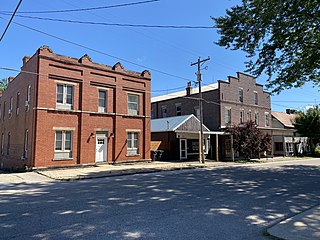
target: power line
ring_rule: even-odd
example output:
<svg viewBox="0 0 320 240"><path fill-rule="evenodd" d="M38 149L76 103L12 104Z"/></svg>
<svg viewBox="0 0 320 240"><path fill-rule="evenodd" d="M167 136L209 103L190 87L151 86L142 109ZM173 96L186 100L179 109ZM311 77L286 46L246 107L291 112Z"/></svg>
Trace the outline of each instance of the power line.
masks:
<svg viewBox="0 0 320 240"><path fill-rule="evenodd" d="M136 66L146 69L166 75L172 77L188 81L190 81L190 79L182 77L169 73L153 68L146 66L127 60L123 58L118 57L93 48L92 47L88 47L84 45L65 39L61 37L56 36L42 31L16 22L12 22L17 25L28 29L42 34L59 40L70 44L76 46L89 50L93 52L113 58L123 62L129 63Z"/></svg>
<svg viewBox="0 0 320 240"><path fill-rule="evenodd" d="M161 1L159 0L149 0L147 1L142 1L129 3L113 5L96 7L88 8L73 9L61 10L57 10L39 11L31 11L19 12L17 13L30 14L45 14L58 13L77 12L84 11L88 11L97 10L114 8L121 7L137 5L155 2ZM0 11L3 13L11 13L7 11Z"/></svg>
<svg viewBox="0 0 320 240"><path fill-rule="evenodd" d="M10 25L19 7L22 2L22 0L20 0L13 13L12 14L12 15L2 35L0 39L0 43L1 42Z"/></svg>
<svg viewBox="0 0 320 240"><path fill-rule="evenodd" d="M65 19L50 18L42 17L38 17L22 15L17 14L16 17L32 19L48 21L60 22L67 23L83 24L92 25L113 26L122 27L131 27L148 28L152 28L173 29L212 29L217 28L214 26L198 26L178 25L156 25L138 24L118 23L95 22L87 21L81 21ZM4 13L0 13L0 14L4 15L8 15L10 14Z"/></svg>

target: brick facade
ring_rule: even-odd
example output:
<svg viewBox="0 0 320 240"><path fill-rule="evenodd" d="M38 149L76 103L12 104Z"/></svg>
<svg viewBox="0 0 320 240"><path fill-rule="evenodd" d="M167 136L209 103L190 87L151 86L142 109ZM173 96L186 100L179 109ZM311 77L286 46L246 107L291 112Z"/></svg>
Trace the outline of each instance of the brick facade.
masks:
<svg viewBox="0 0 320 240"><path fill-rule="evenodd" d="M226 109L231 109L231 125L236 125L240 123L240 112L243 111L244 118L244 122L248 120L248 113L251 113L251 118L254 122L254 114L257 113L258 119L257 126L260 128L271 128L271 111L270 94L264 91L262 85L256 83L256 79L253 77L239 72L237 77L229 77L227 81L218 81L218 83L209 85L203 88L203 115L204 123L210 130L214 131L223 130L227 125L225 120L226 114L225 115ZM166 96L152 98L151 103L151 107L154 118L162 118L162 108L165 106L167 110L167 117L176 116L176 104L181 102L181 115L196 114L196 109L199 105L197 89L192 89L190 97L185 92L172 93ZM239 90L243 90L243 101L241 102L239 98ZM269 126L265 124L266 114L269 118ZM254 93L257 97L257 105L254 101Z"/></svg>
<svg viewBox="0 0 320 240"><path fill-rule="evenodd" d="M256 122L257 127L270 134L272 125L271 116L271 110L270 93L264 91L262 85L256 83L256 79L249 75L238 72L236 77L228 77L228 81L223 81L219 80L217 83L203 86L202 90L203 94L203 123L212 131L224 131L227 126L241 124L251 119ZM189 84L187 90L151 98L151 109L153 118L160 118L164 117L162 108L166 108L166 117L171 117L177 115L177 103L179 107L179 114L183 115L194 114L196 117L200 112L196 110L199 108L199 94L197 88L191 89ZM230 159L232 156L230 135L219 136L219 159ZM216 156L216 148L212 147L211 157ZM212 138L212 146L216 146L215 139Z"/></svg>
<svg viewBox="0 0 320 240"><path fill-rule="evenodd" d="M10 152L2 154L0 159L1 167L5 168L16 167L44 167L83 164L93 164L96 160L98 136L102 136L103 152L103 160L110 163L127 161L150 160L150 86L151 76L147 70L140 73L125 70L119 62L112 67L95 63L86 55L79 59L54 54L49 47L42 47L30 58L25 58L21 73L9 83L8 87L2 94L0 101L2 113L4 102L6 102L6 113L11 95L13 99L13 114L10 119L0 120L1 133L5 135L3 146L8 147L8 132L10 132ZM127 133L137 133L137 144L134 140L136 154L128 154ZM69 149L70 156L56 158L60 144ZM128 105L129 94L137 100L135 113L129 112ZM106 98L101 102L105 102L104 112L98 111L99 92L105 92ZM20 91L20 115L15 115L17 100L16 93ZM26 109L27 89L30 84L31 93L28 112ZM28 128L27 156L24 158L25 132ZM71 147L68 145L71 132Z"/></svg>

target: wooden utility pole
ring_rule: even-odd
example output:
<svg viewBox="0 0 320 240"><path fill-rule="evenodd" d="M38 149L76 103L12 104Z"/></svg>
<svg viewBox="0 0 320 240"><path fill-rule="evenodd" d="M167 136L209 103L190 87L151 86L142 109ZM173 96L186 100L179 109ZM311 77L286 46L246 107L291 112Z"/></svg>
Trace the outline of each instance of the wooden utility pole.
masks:
<svg viewBox="0 0 320 240"><path fill-rule="evenodd" d="M205 62L211 59L210 58L209 56L207 59L200 60L200 57L199 57L197 62L191 64L191 66L197 65L198 70L197 73L197 78L199 89L199 101L200 119L200 123L199 142L199 162L201 163L205 163L205 161L203 145L204 140L203 135L203 117L202 100L201 81L202 81L201 76L201 63Z"/></svg>

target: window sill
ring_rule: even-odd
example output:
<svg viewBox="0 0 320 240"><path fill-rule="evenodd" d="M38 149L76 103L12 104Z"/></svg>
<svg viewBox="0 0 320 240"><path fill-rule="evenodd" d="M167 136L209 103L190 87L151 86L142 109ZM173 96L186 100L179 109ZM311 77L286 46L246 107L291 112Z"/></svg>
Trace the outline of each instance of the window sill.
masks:
<svg viewBox="0 0 320 240"><path fill-rule="evenodd" d="M58 158L60 159L55 158L51 160L56 161L70 161L74 159L72 158Z"/></svg>
<svg viewBox="0 0 320 240"><path fill-rule="evenodd" d="M139 154L136 154L132 155L126 155L126 157L136 157L141 155Z"/></svg>

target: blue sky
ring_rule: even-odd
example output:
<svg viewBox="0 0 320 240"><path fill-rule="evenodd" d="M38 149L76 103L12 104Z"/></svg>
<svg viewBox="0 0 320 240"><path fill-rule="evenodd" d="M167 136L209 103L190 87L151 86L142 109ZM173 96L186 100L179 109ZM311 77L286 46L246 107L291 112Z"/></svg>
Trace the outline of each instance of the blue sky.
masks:
<svg viewBox="0 0 320 240"><path fill-rule="evenodd" d="M211 60L204 65L209 68L203 71L203 84L213 83L219 80L226 80L228 76L236 76L236 71L244 71L246 58L243 52L224 49L214 44L219 37L215 29L154 29L77 24L43 21L21 18L16 16L13 21L56 36L122 59L160 71L151 70L152 76L152 96L173 92L167 89L182 89L186 87L187 79L196 80L196 67L189 65L200 57L205 58L210 56ZM44 17L95 22L141 24L156 25L177 25L210 26L214 24L210 16L216 17L224 15L226 9L241 2L237 0L225 0L221 1L203 0L196 1L186 0L161 0L157 2L138 5L100 10L71 13L37 14L27 14L31 16ZM70 44L22 27L12 23L0 45L0 67L8 67L20 70L23 55L32 55L41 45L48 45L56 53L74 57L80 57L86 53L91 57L93 61L113 66L119 60L106 55L95 52ZM50 1L32 0L24 0L18 11L63 10L68 9L98 7L140 1L138 0L60 0ZM287 108L301 109L305 106L320 102L318 89L309 84L299 89L286 90L272 97L272 110L277 111L283 111ZM13 11L19 0L11 0L1 4L0 11ZM124 68L140 72L146 68L122 61ZM0 14L0 32L2 33L10 17ZM0 70L0 77L8 77L17 73ZM266 76L260 76L256 81L261 84L265 84ZM170 75L166 75L159 72L164 72Z"/></svg>

